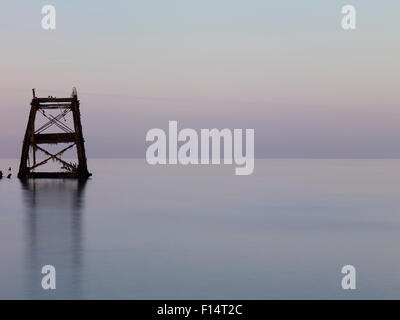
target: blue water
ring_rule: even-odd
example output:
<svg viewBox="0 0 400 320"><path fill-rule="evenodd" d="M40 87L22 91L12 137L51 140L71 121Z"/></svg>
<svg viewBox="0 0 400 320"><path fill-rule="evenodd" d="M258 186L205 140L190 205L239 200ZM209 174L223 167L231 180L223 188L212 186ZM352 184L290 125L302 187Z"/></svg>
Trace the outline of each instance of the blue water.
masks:
<svg viewBox="0 0 400 320"><path fill-rule="evenodd" d="M13 179L0 179L0 298L5 299L246 299L313 299L400 298L400 160L257 160L252 176L234 176L234 166L150 166L143 160L90 160L88 164L93 176L86 184L65 180L38 180L23 184L15 176L18 160L2 159L0 163L0 171L13 167ZM344 291L341 287L341 267L348 264L355 265L357 272L357 289ZM41 286L41 267L48 264L56 267L56 290L43 290Z"/></svg>

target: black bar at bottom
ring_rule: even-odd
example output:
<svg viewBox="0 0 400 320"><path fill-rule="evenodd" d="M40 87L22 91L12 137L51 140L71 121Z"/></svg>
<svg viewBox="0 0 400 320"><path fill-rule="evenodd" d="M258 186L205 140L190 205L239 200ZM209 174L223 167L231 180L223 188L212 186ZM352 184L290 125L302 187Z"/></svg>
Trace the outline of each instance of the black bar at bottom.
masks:
<svg viewBox="0 0 400 320"><path fill-rule="evenodd" d="M3 313L9 308L13 315L23 312L28 312L30 316L34 314L43 315L48 315L55 318L61 315L65 317L74 317L87 313L92 318L97 315L113 319L147 319L151 320L164 319L176 320L181 319L260 319L296 319L300 316L318 319L332 318L342 319L352 317L358 318L365 313L370 317L376 316L376 319L386 319L385 315L395 315L400 305L400 301L370 300L330 300L326 301L318 300L309 300L305 301L293 300L288 301L278 300L269 301L259 300L139 300L86 300L74 301L70 300L13 301L0 301L0 307Z"/></svg>

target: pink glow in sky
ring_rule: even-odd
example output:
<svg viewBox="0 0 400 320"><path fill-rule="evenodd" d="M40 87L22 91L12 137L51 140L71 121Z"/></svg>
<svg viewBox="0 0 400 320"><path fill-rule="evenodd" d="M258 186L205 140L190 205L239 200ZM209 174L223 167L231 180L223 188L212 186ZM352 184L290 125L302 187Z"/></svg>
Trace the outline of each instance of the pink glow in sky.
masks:
<svg viewBox="0 0 400 320"><path fill-rule="evenodd" d="M74 85L78 90L89 157L145 157L145 134L150 128L161 127L166 128L169 120L177 120L180 126L198 128L254 128L256 132L256 156L261 157L365 157L380 158L400 156L400 92L398 88L400 69L399 21L396 13L400 8L399 2L353 1L358 11L359 25L356 31L346 32L340 26L342 1L295 3L291 1L255 1L251 4L241 1L204 1L199 2L175 1L157 1L151 5L138 1L103 2L53 1L57 11L57 29L51 32L42 30L40 24L42 3L5 0L0 15L0 34L2 41L0 56L0 135L0 157L18 157L27 119L32 88L37 88L38 95L68 96ZM104 142L110 142L110 148L101 147Z"/></svg>

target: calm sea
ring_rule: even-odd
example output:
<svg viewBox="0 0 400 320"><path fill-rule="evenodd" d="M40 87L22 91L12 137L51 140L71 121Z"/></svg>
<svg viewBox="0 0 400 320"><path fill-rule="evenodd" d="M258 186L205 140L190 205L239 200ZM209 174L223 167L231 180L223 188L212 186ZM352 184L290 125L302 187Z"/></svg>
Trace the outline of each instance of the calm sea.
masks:
<svg viewBox="0 0 400 320"><path fill-rule="evenodd" d="M65 180L39 180L22 183L16 178L17 160L2 159L0 169L5 172L12 166L13 178L0 180L0 299L215 299L309 299L400 298L400 160L257 160L252 176L235 176L233 166L150 166L143 160L90 160L88 164L93 176L86 184ZM349 263L357 269L357 289L344 291L341 287L341 267ZM56 290L44 291L41 286L41 267L48 264L56 267Z"/></svg>

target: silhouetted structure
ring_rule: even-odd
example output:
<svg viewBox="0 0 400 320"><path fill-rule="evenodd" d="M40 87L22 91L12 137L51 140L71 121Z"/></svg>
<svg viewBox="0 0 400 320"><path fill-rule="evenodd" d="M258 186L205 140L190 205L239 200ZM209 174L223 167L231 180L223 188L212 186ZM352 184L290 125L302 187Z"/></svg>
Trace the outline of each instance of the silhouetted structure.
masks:
<svg viewBox="0 0 400 320"><path fill-rule="evenodd" d="M86 179L91 175L88 171L80 116L79 103L76 90L74 87L70 98L58 98L50 96L47 98L38 98L35 94L35 89L32 90L33 96L27 127L23 143L18 178L22 179L31 178L73 178ZM66 172L34 172L34 169L46 163L52 159L61 163ZM77 165L63 161L60 157L63 153L73 147L76 145L78 161ZM46 144L57 144L60 143L73 143L56 154L52 154L40 146ZM35 120L37 112L41 112L49 121L35 131ZM60 121L68 112L72 112L74 126L73 130ZM41 133L53 125L56 125L63 133ZM48 158L38 163L36 161L36 150L43 152ZM45 110L53 110L59 108L60 114L56 116L46 115ZM30 166L29 151L32 147L33 163Z"/></svg>

